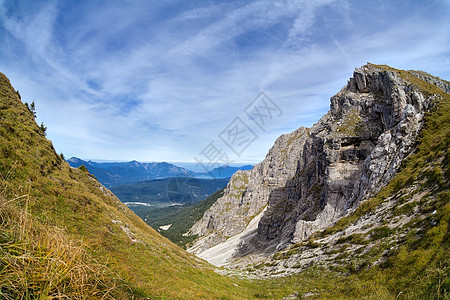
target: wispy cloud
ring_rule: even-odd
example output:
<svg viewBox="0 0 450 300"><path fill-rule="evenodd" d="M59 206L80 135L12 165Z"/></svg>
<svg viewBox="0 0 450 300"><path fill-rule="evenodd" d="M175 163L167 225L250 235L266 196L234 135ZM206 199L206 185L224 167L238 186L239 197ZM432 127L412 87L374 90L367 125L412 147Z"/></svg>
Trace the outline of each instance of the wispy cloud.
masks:
<svg viewBox="0 0 450 300"><path fill-rule="evenodd" d="M25 99L35 100L38 106L38 117L48 125L48 133L58 150L69 156L116 160L150 160L190 161L232 121L261 90L265 90L284 111L283 118L274 121L266 132L258 131L259 139L237 159L257 161L263 158L277 136L303 125L311 126L328 109L330 97L345 84L353 69L369 61L390 64L395 67L423 69L445 78L450 78L450 38L449 2L435 1L425 4L420 1L377 3L339 0L303 1L238 1L203 3L139 1L119 1L104 3L89 1L65 2L31 0L18 2L0 1L0 40L4 46L0 51L0 70L8 75Z"/></svg>

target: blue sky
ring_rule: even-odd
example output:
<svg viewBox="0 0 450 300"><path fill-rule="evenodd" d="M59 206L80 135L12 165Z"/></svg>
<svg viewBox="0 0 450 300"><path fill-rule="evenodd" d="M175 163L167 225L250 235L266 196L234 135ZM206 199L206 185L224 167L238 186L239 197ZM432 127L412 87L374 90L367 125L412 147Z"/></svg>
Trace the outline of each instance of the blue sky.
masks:
<svg viewBox="0 0 450 300"><path fill-rule="evenodd" d="M196 161L211 143L233 162L258 162L263 159L276 138L301 126L312 126L329 108L329 98L344 86L355 68L369 62L389 65L402 69L420 69L449 80L450 76L450 1L360 1L330 0L308 1L93 1L0 1L0 71L6 74L25 102L35 101L39 123L43 121L48 127L47 133L58 152L87 159L155 161ZM238 156L221 140L220 135L237 117L253 131L255 137ZM247 118L244 111L262 90L282 111L267 121L263 129Z"/></svg>

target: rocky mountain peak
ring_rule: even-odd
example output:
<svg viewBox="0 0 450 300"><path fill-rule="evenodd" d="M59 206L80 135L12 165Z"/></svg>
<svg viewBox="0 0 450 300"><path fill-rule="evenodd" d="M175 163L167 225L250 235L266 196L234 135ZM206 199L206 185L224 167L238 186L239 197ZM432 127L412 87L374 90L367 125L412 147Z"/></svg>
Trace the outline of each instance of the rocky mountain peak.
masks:
<svg viewBox="0 0 450 300"><path fill-rule="evenodd" d="M217 264L223 264L251 253L272 253L283 249L289 245L306 239L314 232L326 228L378 191L392 179L403 160L412 152L422 125L425 112L431 108L437 96L429 91L435 88L447 90L449 83L420 71L400 71L387 66L368 64L355 70L345 87L331 98L330 111L325 115L310 129L302 128L278 138L264 160L250 171L235 173L223 197L216 202L193 227L190 232L202 237L191 250L201 256L212 251L226 241L233 250ZM229 239L238 235L239 239ZM228 240L234 241L232 246Z"/></svg>

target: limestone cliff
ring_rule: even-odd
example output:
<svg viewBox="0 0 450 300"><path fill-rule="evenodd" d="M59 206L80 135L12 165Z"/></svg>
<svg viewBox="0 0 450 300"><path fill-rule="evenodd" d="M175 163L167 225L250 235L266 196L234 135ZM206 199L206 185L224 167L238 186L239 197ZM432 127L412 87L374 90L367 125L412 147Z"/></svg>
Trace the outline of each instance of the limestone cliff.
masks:
<svg viewBox="0 0 450 300"><path fill-rule="evenodd" d="M259 215L267 205L269 196L274 189L281 188L285 185L286 181L293 177L297 169L298 157L304 144L305 138L308 134L308 130L302 127L291 133L283 135L278 138L264 160L258 164L250 171L239 171L234 174L228 184L223 197L218 200L191 229L190 233L205 237L200 244L197 244L194 252L198 254L207 249L226 240L230 237L242 232L253 218Z"/></svg>
<svg viewBox="0 0 450 300"><path fill-rule="evenodd" d="M289 245L306 239L313 233L329 226L378 191L392 179L402 162L414 149L425 113L432 108L436 96L420 89L415 81L427 81L447 93L450 89L450 84L421 71L399 71L386 66L368 64L356 70L346 86L331 99L330 110L310 129L301 128L279 138L262 163L256 165L252 171L238 172L232 178L223 197L218 200L191 229L190 233L203 237L195 243L191 251L201 256L202 252L239 234L240 238L233 243L234 251L221 261L220 266L235 258L256 253L268 254L284 249ZM247 227L250 221L258 216L257 229Z"/></svg>

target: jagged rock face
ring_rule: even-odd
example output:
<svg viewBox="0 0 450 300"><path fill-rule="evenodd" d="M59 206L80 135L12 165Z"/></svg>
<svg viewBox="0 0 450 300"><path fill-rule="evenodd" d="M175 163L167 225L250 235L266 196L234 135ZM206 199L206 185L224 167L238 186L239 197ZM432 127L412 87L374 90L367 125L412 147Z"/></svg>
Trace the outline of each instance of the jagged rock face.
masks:
<svg viewBox="0 0 450 300"><path fill-rule="evenodd" d="M293 178L287 181L284 187L274 190L269 198L269 206L258 227L258 234L240 249L242 255L258 249L278 250L284 248L289 242L297 242L306 238L313 232L324 228L356 205L366 197L374 194L393 177L402 160L410 153L421 125L424 111L428 108L428 102L420 92L413 89L393 71L386 71L368 65L355 71L348 84L336 95L332 97L330 111L312 128L299 159L297 172Z"/></svg>
<svg viewBox="0 0 450 300"><path fill-rule="evenodd" d="M211 208L205 212L203 218L196 223L190 230L190 234L196 234L201 237L207 235L207 238L202 239L202 245L197 245L196 253L209 248L243 231L252 218L260 214L267 205L269 196L274 189L284 186L287 180L295 174L297 167L298 159L305 140L308 134L308 130L302 127L292 133L283 135L278 138L264 160L258 164L250 171L238 171L232 177L225 190L224 196L217 200Z"/></svg>
<svg viewBox="0 0 450 300"><path fill-rule="evenodd" d="M291 243L306 239L314 232L325 228L359 204L363 200L377 192L392 179L404 158L413 150L424 114L432 105L433 95L423 95L420 89L412 85L395 70L385 67L368 64L356 70L346 86L331 99L330 111L309 130L302 128L290 134L279 138L262 163L256 166L251 172L235 174L224 195L192 229L192 233L208 236L200 249L208 248L242 231L251 219L267 205L256 232L251 237L241 241L234 256L238 257L257 252L273 253L284 248ZM449 84L421 72L409 72L410 75L416 76L445 90L449 88ZM238 188L232 183L245 174L245 181ZM250 208L241 209L242 205Z"/></svg>

